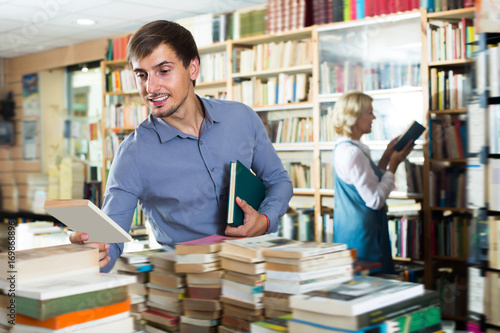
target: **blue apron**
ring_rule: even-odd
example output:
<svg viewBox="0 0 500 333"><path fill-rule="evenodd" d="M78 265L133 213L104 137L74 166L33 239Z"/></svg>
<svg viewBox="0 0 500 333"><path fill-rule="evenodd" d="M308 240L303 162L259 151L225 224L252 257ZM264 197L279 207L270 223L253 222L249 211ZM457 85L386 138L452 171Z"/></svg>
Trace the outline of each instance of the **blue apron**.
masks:
<svg viewBox="0 0 500 333"><path fill-rule="evenodd" d="M380 210L375 210L367 207L365 202L361 197L354 185L348 184L336 176L335 178L334 222L334 242L342 243L346 243L349 248L356 248L358 260L363 260L382 263L381 273L394 274L394 266L392 258L390 241L389 237L386 204ZM362 150L365 155L370 161L371 166L379 180L382 178L383 172L378 168L367 154ZM344 141L338 144L349 143L354 145L361 149L358 145L350 141Z"/></svg>

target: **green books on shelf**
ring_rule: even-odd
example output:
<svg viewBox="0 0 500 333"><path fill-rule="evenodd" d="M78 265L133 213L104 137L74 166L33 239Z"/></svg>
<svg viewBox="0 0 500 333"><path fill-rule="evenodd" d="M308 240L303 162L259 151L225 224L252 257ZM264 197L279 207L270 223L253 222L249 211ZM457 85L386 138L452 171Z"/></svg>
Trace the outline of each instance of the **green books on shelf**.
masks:
<svg viewBox="0 0 500 333"><path fill-rule="evenodd" d="M245 201L256 210L258 209L265 196L266 187L261 180L239 161L230 163L229 200L228 198L228 212L227 223L231 226L237 227L243 224L244 213L243 212L236 202L236 197L239 197Z"/></svg>
<svg viewBox="0 0 500 333"><path fill-rule="evenodd" d="M394 150L399 151L400 151L405 147L407 143L411 141L415 141L424 132L426 128L416 121L413 121L404 133L400 136L398 140L394 146Z"/></svg>

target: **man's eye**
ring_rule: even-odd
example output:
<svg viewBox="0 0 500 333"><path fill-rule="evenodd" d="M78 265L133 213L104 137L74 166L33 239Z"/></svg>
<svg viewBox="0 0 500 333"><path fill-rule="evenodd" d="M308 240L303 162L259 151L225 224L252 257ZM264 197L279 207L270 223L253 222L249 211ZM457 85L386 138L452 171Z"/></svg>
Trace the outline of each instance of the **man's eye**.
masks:
<svg viewBox="0 0 500 333"><path fill-rule="evenodd" d="M136 73L136 77L139 78L144 78L145 76L145 74L143 73Z"/></svg>
<svg viewBox="0 0 500 333"><path fill-rule="evenodd" d="M160 73L165 74L171 71L169 70L161 70Z"/></svg>

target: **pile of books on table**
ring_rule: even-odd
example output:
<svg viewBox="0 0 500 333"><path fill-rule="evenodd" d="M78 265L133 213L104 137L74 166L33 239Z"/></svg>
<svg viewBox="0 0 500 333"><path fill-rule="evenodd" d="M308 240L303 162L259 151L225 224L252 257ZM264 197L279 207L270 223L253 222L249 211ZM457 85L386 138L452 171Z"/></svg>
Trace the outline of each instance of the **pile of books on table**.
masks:
<svg viewBox="0 0 500 333"><path fill-rule="evenodd" d="M441 321L438 292L424 290L423 285L416 283L391 280L368 276L355 276L346 282L330 285L318 290L290 297L290 305L294 317L288 321L288 328L290 333L348 332L408 332L412 333L435 332L441 330Z"/></svg>
<svg viewBox="0 0 500 333"><path fill-rule="evenodd" d="M175 272L176 256L175 252L172 251L168 252L161 252L155 253L149 256L149 262L153 265L153 269L149 274L149 282L147 283L148 291L147 310L142 313L142 319L145 320L145 331L149 333L172 332L177 332L179 329L180 316L182 315L182 299L186 296L185 279L185 274L180 274Z"/></svg>
<svg viewBox="0 0 500 333"><path fill-rule="evenodd" d="M223 272L220 266L220 259L219 254L224 236L214 235L200 239L176 244L175 249L177 260L175 267L177 274L181 273L186 274L187 280L188 298L184 298L182 303L184 312L181 317L180 328L180 332L191 333L207 333L216 332L220 323L221 315L221 307L219 299L221 292L221 280Z"/></svg>
<svg viewBox="0 0 500 333"><path fill-rule="evenodd" d="M0 278L0 287L10 299L8 303L15 304L15 325L11 327L11 332L34 332L38 333L53 332L130 332L134 330L133 319L130 315L130 302L127 286L136 282L135 276L99 273L99 263L98 249L79 245L71 244L20 251L16 251L15 260L11 260L8 253L0 253L0 266L3 272L12 272L10 276L15 276L15 288L11 288L11 282L6 274Z"/></svg>

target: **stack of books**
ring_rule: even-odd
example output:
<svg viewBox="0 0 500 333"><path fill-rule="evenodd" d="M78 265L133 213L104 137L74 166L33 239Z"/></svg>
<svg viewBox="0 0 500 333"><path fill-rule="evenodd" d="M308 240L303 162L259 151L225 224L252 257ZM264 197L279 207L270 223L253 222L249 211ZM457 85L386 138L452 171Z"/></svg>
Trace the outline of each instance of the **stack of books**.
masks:
<svg viewBox="0 0 500 333"><path fill-rule="evenodd" d="M433 332L441 330L441 320L438 294L434 291L425 291L422 284L385 279L368 276L354 276L351 280L331 285L318 290L299 295L295 295L290 298L290 306L294 315L288 322L289 333L308 333L341 331L346 332L364 332L368 331L387 332Z"/></svg>
<svg viewBox="0 0 500 333"><path fill-rule="evenodd" d="M183 301L184 309L184 315L181 316L181 322L180 326L181 332L215 332L220 323L221 307L219 300L221 292L221 285L222 271L220 268L220 259L219 254L222 242L227 237L216 235L211 236L187 242L176 244L175 249L177 256L177 261L175 265L176 272L187 274L187 287L189 294L189 298Z"/></svg>
<svg viewBox="0 0 500 333"><path fill-rule="evenodd" d="M220 299L223 304L222 324L227 332L245 332L250 330L251 322L263 320L263 284L265 280L265 262L262 253L263 249L281 246L296 242L285 238L271 235L263 235L257 237L227 240L224 241L220 255L222 267L225 271L222 283L222 294Z"/></svg>
<svg viewBox="0 0 500 333"><path fill-rule="evenodd" d="M134 319L134 325L137 330L142 330L141 317L142 319L141 313L147 310L146 302L148 291L145 284L149 281L149 272L153 270L153 266L149 261L149 255L153 253L153 250L146 250L144 251L125 253L121 255L116 262L114 268L118 274L131 275L135 276L137 281L136 283L129 285L128 289L131 305L131 314Z"/></svg>
<svg viewBox="0 0 500 333"><path fill-rule="evenodd" d="M127 286L136 282L136 278L132 276L113 274L100 274L98 265L99 259L98 249L79 245L71 244L20 251L16 252L14 261L10 258L8 253L0 253L0 266L3 272L12 272L9 278L6 273L0 280L0 287L10 298L9 304L13 304L15 317L11 332L59 332L63 331L94 332L133 332L133 320L130 316L130 301L128 294ZM11 282L16 284L15 291L11 286Z"/></svg>
<svg viewBox="0 0 500 333"><path fill-rule="evenodd" d="M147 310L142 313L142 317L146 322L146 331L151 333L168 332L176 332L179 328L180 317L182 314L182 299L186 296L185 279L185 275L175 273L176 255L174 251L168 252L161 252L155 253L149 256L149 261L153 266L153 270L149 273Z"/></svg>
<svg viewBox="0 0 500 333"><path fill-rule="evenodd" d="M299 242L282 247L263 249L263 255L266 261L266 273L267 279L264 284L265 296L266 317L277 317L285 314L289 311L287 300L291 295L300 294L319 289L327 285L338 283L351 279L353 272L352 265L354 260L352 251L347 249L347 245L342 243Z"/></svg>

